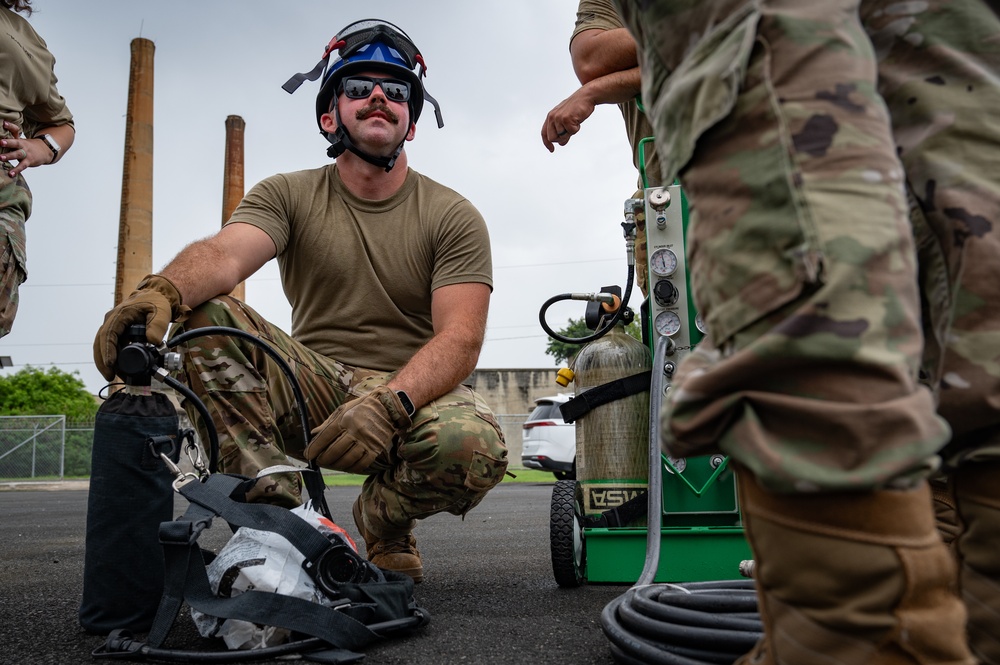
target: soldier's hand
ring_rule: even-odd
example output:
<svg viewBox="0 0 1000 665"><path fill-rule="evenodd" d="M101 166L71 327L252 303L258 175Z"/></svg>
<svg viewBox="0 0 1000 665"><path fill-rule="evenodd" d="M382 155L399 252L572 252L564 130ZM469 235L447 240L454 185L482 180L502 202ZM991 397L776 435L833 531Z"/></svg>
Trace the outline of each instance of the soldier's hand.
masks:
<svg viewBox="0 0 1000 665"><path fill-rule="evenodd" d="M183 309L179 290L166 277L153 274L145 277L131 294L117 306L106 314L104 322L95 336L93 351L95 364L103 376L109 381L114 380L119 338L131 324L145 323L147 339L150 343L158 345L162 342L170 322L180 314Z"/></svg>
<svg viewBox="0 0 1000 665"><path fill-rule="evenodd" d="M323 424L313 430L314 437L303 453L307 460L315 460L320 466L352 473L365 474L388 468L390 454L396 435L410 426L412 422L395 392L384 386L379 386L366 396L347 402L336 409Z"/></svg>

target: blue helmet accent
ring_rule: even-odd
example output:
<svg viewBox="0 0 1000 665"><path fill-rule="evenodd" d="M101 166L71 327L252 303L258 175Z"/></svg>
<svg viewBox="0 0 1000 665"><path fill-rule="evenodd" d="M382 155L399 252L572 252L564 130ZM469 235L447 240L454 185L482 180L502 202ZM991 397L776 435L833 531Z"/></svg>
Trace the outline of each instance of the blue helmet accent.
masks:
<svg viewBox="0 0 1000 665"><path fill-rule="evenodd" d="M360 46L348 56L337 60L329 66L316 99L316 109L317 123L323 114L330 112L332 102L338 91L340 83L345 76L367 71L382 72L405 81L410 85L410 96L408 102L411 123L416 123L423 107L424 93L421 80L402 54L386 42L378 41Z"/></svg>

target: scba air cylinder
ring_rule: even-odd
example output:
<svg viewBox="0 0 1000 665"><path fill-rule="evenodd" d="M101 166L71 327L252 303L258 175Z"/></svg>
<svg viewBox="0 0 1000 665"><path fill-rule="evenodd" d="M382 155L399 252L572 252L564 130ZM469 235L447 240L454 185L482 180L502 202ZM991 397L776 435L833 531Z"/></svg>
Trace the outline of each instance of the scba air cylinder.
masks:
<svg viewBox="0 0 1000 665"><path fill-rule="evenodd" d="M576 453L577 479L583 488L585 516L594 516L617 507L645 490L648 486L650 401L647 381L647 389L595 407L576 421ZM585 345L579 352L573 364L575 389L578 396L591 389L649 371L652 363L648 347L626 333L623 325L619 322L604 336Z"/></svg>

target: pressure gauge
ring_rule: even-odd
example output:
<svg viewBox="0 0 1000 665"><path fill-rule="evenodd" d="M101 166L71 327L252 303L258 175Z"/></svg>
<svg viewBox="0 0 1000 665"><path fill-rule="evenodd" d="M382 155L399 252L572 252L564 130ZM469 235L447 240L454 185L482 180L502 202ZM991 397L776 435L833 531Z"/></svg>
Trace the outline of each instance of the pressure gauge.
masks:
<svg viewBox="0 0 1000 665"><path fill-rule="evenodd" d="M699 313L695 320L695 324L698 330L704 334L708 334L708 330L706 325L703 319Z"/></svg>
<svg viewBox="0 0 1000 665"><path fill-rule="evenodd" d="M664 311L656 316L654 322L655 328L657 333L663 336L672 336L679 332L681 325L680 317L674 311Z"/></svg>
<svg viewBox="0 0 1000 665"><path fill-rule="evenodd" d="M665 277L673 274L677 267L678 261L676 254L671 250L667 248L662 248L655 251L651 256L650 263L652 272L656 275Z"/></svg>

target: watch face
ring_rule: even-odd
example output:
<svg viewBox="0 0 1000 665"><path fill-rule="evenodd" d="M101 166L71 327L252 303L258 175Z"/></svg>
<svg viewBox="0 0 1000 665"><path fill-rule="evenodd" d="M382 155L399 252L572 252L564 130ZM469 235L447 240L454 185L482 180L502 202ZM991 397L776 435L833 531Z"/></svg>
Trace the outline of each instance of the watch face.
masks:
<svg viewBox="0 0 1000 665"><path fill-rule="evenodd" d="M40 138L47 144L49 148L54 154L58 154L61 149L60 145L59 145L51 135L47 134L43 134Z"/></svg>
<svg viewBox="0 0 1000 665"><path fill-rule="evenodd" d="M413 416L415 412L415 408L410 398L405 392L400 390L401 391L395 391L402 405L408 416Z"/></svg>

